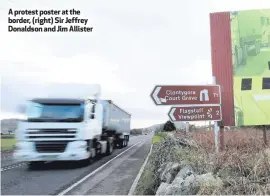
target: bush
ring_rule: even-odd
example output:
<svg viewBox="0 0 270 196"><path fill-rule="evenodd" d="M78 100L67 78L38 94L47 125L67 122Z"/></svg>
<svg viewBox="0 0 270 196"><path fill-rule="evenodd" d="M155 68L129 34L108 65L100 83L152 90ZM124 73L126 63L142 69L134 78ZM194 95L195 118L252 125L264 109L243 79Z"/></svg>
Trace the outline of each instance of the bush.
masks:
<svg viewBox="0 0 270 196"><path fill-rule="evenodd" d="M142 129L132 129L130 133L132 135L142 135L143 133Z"/></svg>
<svg viewBox="0 0 270 196"><path fill-rule="evenodd" d="M169 121L167 121L164 126L163 129L163 130L169 132L177 130L176 129L176 128L173 122Z"/></svg>

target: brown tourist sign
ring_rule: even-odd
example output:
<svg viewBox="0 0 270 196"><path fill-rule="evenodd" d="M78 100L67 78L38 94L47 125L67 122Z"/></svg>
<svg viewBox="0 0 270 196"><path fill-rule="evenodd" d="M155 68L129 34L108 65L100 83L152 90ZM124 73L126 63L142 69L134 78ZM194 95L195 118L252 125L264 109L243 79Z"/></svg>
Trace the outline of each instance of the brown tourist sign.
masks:
<svg viewBox="0 0 270 196"><path fill-rule="evenodd" d="M151 94L152 99L156 105L210 105L217 104L215 105L221 104L221 99L220 86L218 85L195 85L167 86L160 85L156 86Z"/></svg>
<svg viewBox="0 0 270 196"><path fill-rule="evenodd" d="M203 106L194 106L176 107L172 107L169 112L168 115L170 119L172 122L181 121L189 122L190 121L219 121L222 119L221 110L221 106L205 106L201 105Z"/></svg>

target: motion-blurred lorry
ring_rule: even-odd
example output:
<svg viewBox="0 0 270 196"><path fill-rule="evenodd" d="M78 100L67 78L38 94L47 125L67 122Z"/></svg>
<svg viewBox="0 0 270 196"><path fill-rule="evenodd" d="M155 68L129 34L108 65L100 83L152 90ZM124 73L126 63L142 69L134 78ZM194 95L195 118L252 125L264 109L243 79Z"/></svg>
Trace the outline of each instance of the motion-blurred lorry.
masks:
<svg viewBox="0 0 270 196"><path fill-rule="evenodd" d="M130 131L130 123L131 115L119 107L109 100L100 100L96 93L91 93L95 95L94 98L35 98L27 101L26 108L26 113L27 119L20 122L16 132L16 149L13 157L19 161L25 161L29 162L29 167L34 168L48 161L79 161L88 164L96 157L103 155L110 155L116 147L122 148L128 146Z"/></svg>

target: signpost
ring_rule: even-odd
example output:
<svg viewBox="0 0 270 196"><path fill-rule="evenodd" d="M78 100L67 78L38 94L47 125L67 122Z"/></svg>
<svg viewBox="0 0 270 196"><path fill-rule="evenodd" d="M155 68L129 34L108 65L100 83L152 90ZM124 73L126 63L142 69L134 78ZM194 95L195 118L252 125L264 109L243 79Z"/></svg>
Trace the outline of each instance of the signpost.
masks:
<svg viewBox="0 0 270 196"><path fill-rule="evenodd" d="M157 106L162 106L173 105L168 114L169 117L172 122L187 122L186 123L193 121L215 121L214 131L215 133L215 138L216 150L218 153L218 130L217 121L222 121L221 100L221 95L220 86L216 84L215 77L213 77L213 85L156 85L151 94L151 98Z"/></svg>
<svg viewBox="0 0 270 196"><path fill-rule="evenodd" d="M174 107L171 108L168 114L172 122L185 121L185 122L196 121L220 121L221 119L221 106L219 105L215 106L202 106Z"/></svg>
<svg viewBox="0 0 270 196"><path fill-rule="evenodd" d="M221 104L220 87L219 85L200 85L194 86L190 85L178 86L161 86L161 85L155 87L151 95L151 96L153 100L156 105L192 105L211 104L209 105L217 104Z"/></svg>

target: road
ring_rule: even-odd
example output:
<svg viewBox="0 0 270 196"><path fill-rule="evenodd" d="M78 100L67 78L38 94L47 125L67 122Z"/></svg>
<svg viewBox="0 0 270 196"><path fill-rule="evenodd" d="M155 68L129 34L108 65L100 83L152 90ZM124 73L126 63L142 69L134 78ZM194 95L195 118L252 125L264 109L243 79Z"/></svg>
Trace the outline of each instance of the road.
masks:
<svg viewBox="0 0 270 196"><path fill-rule="evenodd" d="M116 149L112 155L103 157L103 158L86 167L82 167L74 166L74 164L64 163L49 163L39 170L29 171L26 164L22 164L19 166L5 170L1 172L2 179L1 180L1 191L3 195L55 195L60 194L101 195L127 195L131 186L139 171L150 149L151 144L152 134L136 136L131 137L128 147L121 149Z"/></svg>
<svg viewBox="0 0 270 196"><path fill-rule="evenodd" d="M5 153L1 153L1 168L5 168L6 170L11 164L12 166L16 165L17 162L12 159L12 153L10 152L6 153L8 152L3 152Z"/></svg>

